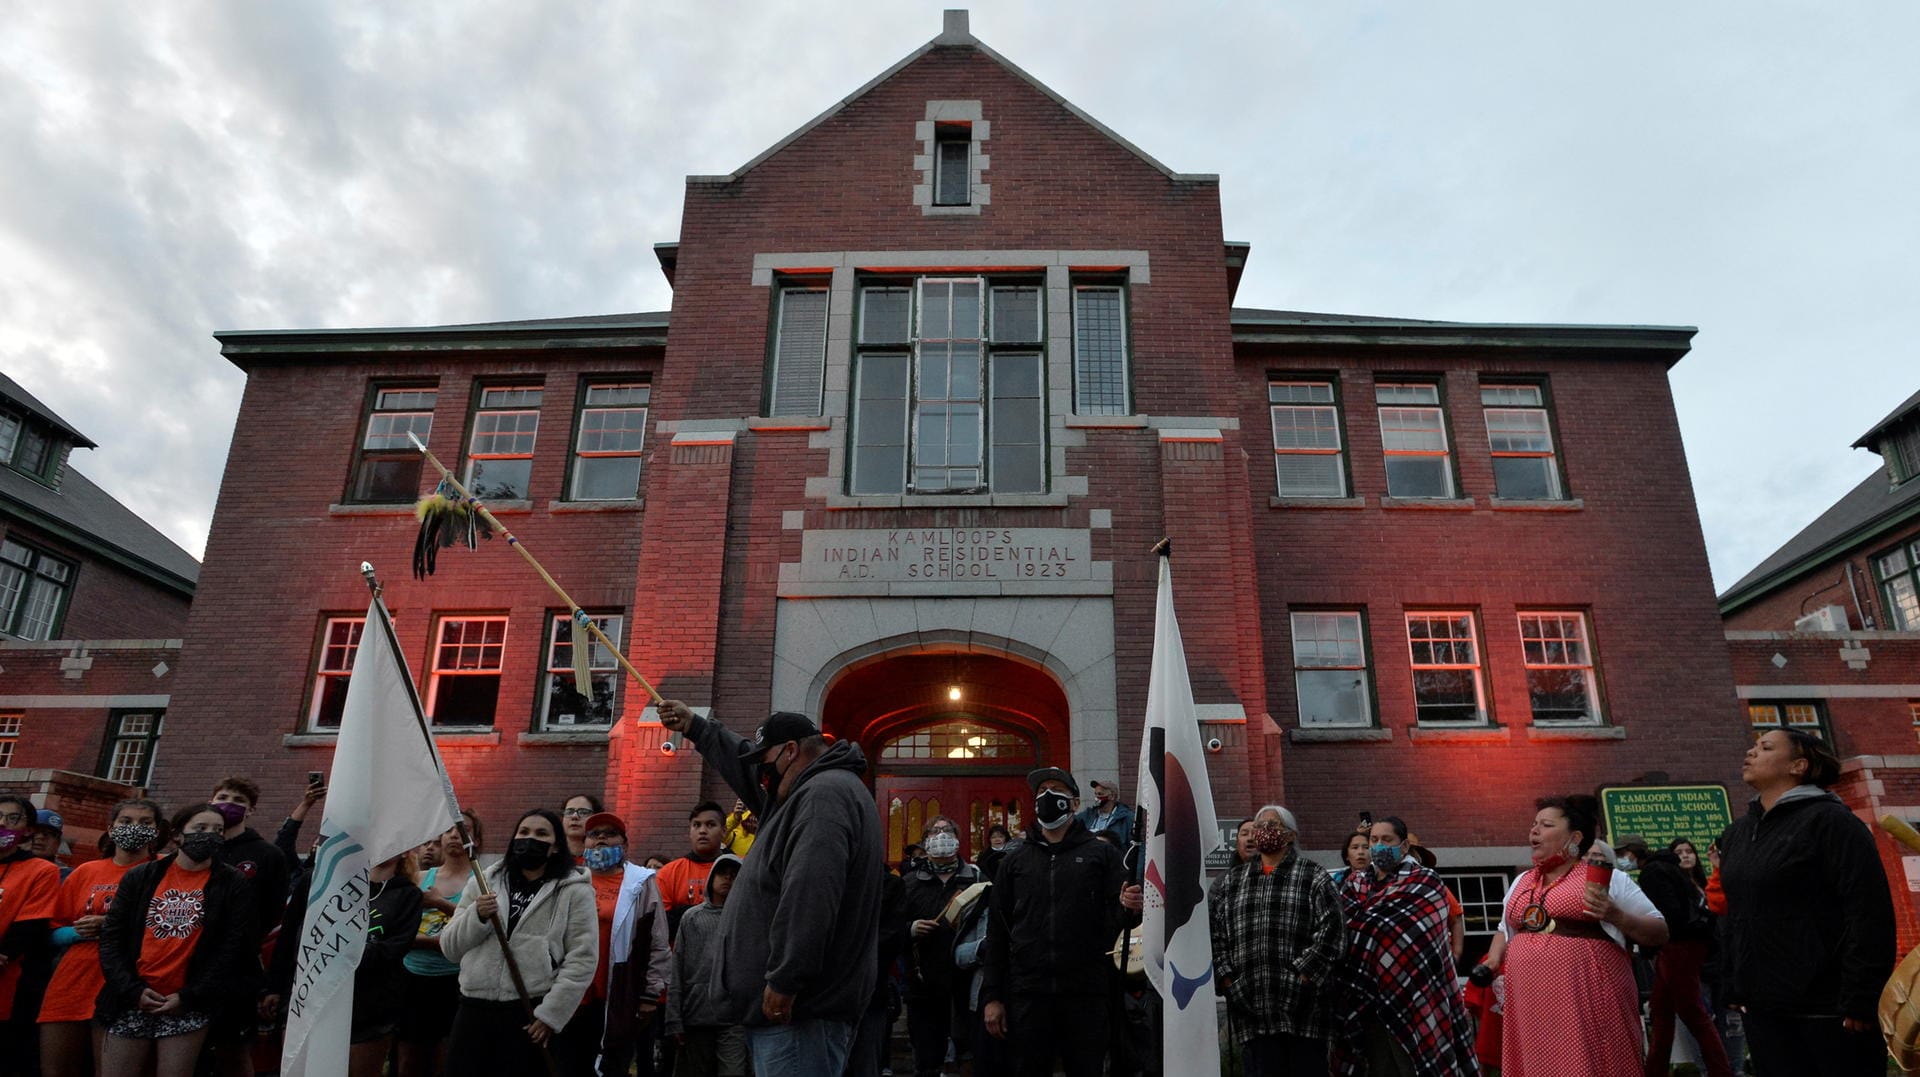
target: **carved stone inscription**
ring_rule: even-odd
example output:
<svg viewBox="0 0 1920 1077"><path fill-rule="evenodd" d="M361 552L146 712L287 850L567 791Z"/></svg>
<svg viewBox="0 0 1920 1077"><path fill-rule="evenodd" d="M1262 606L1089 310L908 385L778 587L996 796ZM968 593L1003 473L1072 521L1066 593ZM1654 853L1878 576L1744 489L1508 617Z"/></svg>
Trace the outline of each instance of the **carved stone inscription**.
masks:
<svg viewBox="0 0 1920 1077"><path fill-rule="evenodd" d="M811 530L804 532L801 580L821 582L999 582L1091 579L1090 536L1086 529L1052 528L903 528L899 529Z"/></svg>

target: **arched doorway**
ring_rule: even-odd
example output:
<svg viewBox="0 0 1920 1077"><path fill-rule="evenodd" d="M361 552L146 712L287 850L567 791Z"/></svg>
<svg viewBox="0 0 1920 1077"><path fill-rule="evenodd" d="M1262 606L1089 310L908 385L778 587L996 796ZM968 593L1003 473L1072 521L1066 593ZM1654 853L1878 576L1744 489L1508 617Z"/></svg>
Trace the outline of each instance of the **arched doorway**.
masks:
<svg viewBox="0 0 1920 1077"><path fill-rule="evenodd" d="M986 846L987 829L998 823L1017 833L1028 813L1025 774L1038 765L1068 765L1068 704L1060 685L1045 669L998 654L921 649L886 653L849 666L829 685L822 707L823 727L838 737L859 742L868 759L891 862L898 863L906 844L919 841L926 819L943 813L962 824L962 857L974 860Z"/></svg>

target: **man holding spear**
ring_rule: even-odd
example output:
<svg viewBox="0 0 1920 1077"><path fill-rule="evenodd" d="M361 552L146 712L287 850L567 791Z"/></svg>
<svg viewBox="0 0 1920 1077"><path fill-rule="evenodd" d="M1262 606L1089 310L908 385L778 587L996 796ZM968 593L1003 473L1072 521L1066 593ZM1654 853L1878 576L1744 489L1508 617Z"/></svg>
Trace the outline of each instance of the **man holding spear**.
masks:
<svg viewBox="0 0 1920 1077"><path fill-rule="evenodd" d="M857 744L833 742L800 713L775 712L750 742L672 699L658 705L663 727L686 736L753 813L763 819L751 854L745 861L725 907L720 938L722 982L717 985L728 1019L746 1025L754 1068L759 1077L816 1077L843 1071L854 1027L867 1007L875 985L882 874L882 838L871 795L860 778L866 762Z"/></svg>

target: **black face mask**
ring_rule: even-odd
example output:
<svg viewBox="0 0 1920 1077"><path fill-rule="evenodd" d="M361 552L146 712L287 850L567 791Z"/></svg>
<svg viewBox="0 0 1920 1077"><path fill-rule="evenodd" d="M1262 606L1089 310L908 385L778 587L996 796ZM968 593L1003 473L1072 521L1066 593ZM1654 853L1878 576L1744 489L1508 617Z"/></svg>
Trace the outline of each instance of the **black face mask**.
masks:
<svg viewBox="0 0 1920 1077"><path fill-rule="evenodd" d="M212 860L221 850L224 840L223 835L219 832L202 831L185 835L180 842L181 852L195 862L204 862Z"/></svg>
<svg viewBox="0 0 1920 1077"><path fill-rule="evenodd" d="M1056 829L1071 820L1071 801L1067 795L1056 790L1049 790L1038 794L1035 801L1035 817L1043 829Z"/></svg>
<svg viewBox="0 0 1920 1077"><path fill-rule="evenodd" d="M756 776L758 783L766 795L769 805L778 797L783 775L777 768L776 764L769 760L764 760L756 765ZM774 748L772 753L777 754L782 748Z"/></svg>
<svg viewBox="0 0 1920 1077"><path fill-rule="evenodd" d="M526 870L542 867L548 861L552 848L552 844L542 839L530 838L515 838L509 844L508 859L514 867Z"/></svg>

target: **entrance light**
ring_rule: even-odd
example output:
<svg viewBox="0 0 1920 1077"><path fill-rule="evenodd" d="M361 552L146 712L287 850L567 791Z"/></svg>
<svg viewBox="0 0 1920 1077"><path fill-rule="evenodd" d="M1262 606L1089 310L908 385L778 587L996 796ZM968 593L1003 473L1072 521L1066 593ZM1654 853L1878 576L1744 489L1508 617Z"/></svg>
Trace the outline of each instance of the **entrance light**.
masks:
<svg viewBox="0 0 1920 1077"><path fill-rule="evenodd" d="M947 696L950 701L959 701L962 697L962 692L960 687L956 686L951 686L948 690Z"/></svg>

